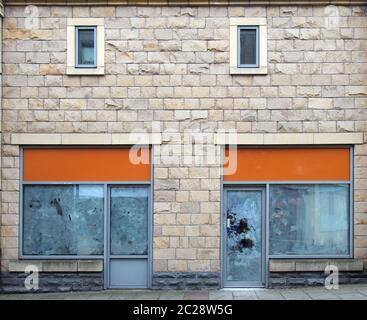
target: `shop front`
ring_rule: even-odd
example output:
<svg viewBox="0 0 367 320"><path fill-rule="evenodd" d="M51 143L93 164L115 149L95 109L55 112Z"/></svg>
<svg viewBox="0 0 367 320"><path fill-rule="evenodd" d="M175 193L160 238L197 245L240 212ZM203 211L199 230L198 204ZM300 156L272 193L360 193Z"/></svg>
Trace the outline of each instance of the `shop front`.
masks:
<svg viewBox="0 0 367 320"><path fill-rule="evenodd" d="M36 260L103 261L104 288L148 288L151 283L151 232L152 227L151 202L151 165L149 148L80 148L76 147L50 148L22 148L22 174L21 181L20 250L19 255L22 260Z"/></svg>
<svg viewBox="0 0 367 320"><path fill-rule="evenodd" d="M271 276L270 263L275 264L284 261L294 264L298 261L318 261L352 259L353 252L353 148L349 146L287 147L238 147L234 148L230 146L225 149L225 160L222 183L222 287L268 287Z"/></svg>

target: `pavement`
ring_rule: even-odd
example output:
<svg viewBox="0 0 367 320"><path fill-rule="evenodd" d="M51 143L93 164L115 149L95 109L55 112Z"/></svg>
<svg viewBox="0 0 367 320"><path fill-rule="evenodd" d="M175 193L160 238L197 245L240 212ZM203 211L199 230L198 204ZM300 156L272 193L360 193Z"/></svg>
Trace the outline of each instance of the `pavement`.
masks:
<svg viewBox="0 0 367 320"><path fill-rule="evenodd" d="M0 294L0 300L367 300L367 284L357 284L355 285L340 285L338 289L333 289L329 290L323 287L306 287L290 289L262 289L257 288L209 290L187 291L143 290L110 290L87 292L40 293L8 294Z"/></svg>

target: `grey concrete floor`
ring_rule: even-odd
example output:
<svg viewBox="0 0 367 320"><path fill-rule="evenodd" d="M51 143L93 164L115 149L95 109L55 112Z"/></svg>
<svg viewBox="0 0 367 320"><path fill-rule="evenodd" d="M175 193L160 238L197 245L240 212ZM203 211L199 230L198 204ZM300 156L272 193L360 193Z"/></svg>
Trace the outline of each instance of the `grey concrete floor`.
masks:
<svg viewBox="0 0 367 320"><path fill-rule="evenodd" d="M328 290L323 287L310 287L291 289L233 289L189 291L140 290L110 290L90 292L42 293L10 294L0 294L0 300L367 300L367 284L362 285L342 285L336 290Z"/></svg>

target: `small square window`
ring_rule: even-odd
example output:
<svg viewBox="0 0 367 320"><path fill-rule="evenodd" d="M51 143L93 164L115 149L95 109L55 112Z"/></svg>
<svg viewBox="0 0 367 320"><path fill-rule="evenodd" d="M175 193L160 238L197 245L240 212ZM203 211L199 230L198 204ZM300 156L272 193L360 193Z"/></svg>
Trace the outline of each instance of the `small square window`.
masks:
<svg viewBox="0 0 367 320"><path fill-rule="evenodd" d="M96 36L96 27L76 27L76 67L81 68L91 68L96 67L96 49L97 45Z"/></svg>
<svg viewBox="0 0 367 320"><path fill-rule="evenodd" d="M230 18L230 74L267 74L267 35L266 18L257 18Z"/></svg>
<svg viewBox="0 0 367 320"><path fill-rule="evenodd" d="M249 68L258 67L259 61L259 54L258 27L246 27L240 26L242 27L238 27L238 67L245 68Z"/></svg>

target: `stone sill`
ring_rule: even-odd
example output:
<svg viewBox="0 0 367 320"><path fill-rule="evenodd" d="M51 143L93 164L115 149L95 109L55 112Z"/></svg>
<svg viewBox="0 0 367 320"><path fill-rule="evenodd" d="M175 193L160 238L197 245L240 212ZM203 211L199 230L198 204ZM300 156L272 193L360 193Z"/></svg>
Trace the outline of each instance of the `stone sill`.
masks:
<svg viewBox="0 0 367 320"><path fill-rule="evenodd" d="M137 133L105 134L101 133L102 134L86 133L88 134L76 133L46 134L37 134L15 133L11 134L11 144L20 145L138 145L161 144L161 135L158 133Z"/></svg>
<svg viewBox="0 0 367 320"><path fill-rule="evenodd" d="M292 260L284 259L280 260L274 259L269 261L269 272L315 272L324 271L327 265L334 265L338 267L339 271L345 271L349 272L351 271L362 272L364 268L363 264L363 260L355 259L338 259L340 260L332 259L326 259L318 260L312 259Z"/></svg>
<svg viewBox="0 0 367 320"><path fill-rule="evenodd" d="M9 272L24 272L26 267L30 265L36 266L39 272L103 272L103 260L51 260L47 261L33 260L22 261L10 261L8 269Z"/></svg>
<svg viewBox="0 0 367 320"><path fill-rule="evenodd" d="M263 133L265 134L257 133L235 133L227 132L229 133L222 132L224 133L217 133L214 138L214 143L221 145L229 144L236 145L330 145L353 144L363 144L363 132L349 133Z"/></svg>
<svg viewBox="0 0 367 320"><path fill-rule="evenodd" d="M82 68L68 67L66 71L67 76L68 75L72 75L83 76L81 75L88 76L100 76L105 74L105 70L104 67L90 68L91 69L86 68Z"/></svg>
<svg viewBox="0 0 367 320"><path fill-rule="evenodd" d="M265 75L268 73L267 68L268 67L250 68L242 68L230 66L230 74L233 75Z"/></svg>

